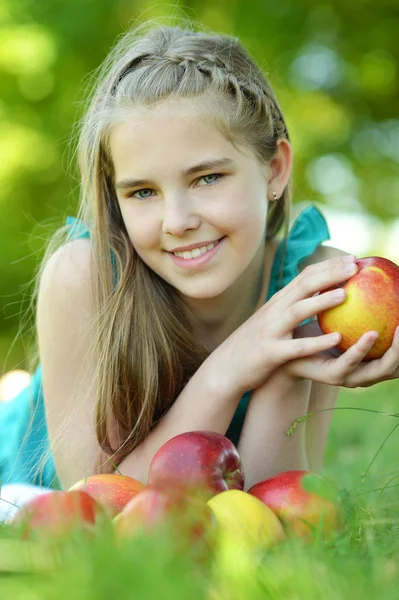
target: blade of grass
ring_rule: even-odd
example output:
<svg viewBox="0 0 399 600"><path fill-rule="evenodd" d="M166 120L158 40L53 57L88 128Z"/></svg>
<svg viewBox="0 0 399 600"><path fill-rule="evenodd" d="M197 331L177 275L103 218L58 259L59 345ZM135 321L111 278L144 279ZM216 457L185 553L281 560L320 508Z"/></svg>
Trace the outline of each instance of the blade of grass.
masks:
<svg viewBox="0 0 399 600"><path fill-rule="evenodd" d="M351 410L368 412L392 417L399 418L399 413L388 413L381 411L370 409L355 407L335 407L318 410L311 412L299 418L294 421L289 429L285 432L287 436L291 436L294 432L298 424L306 422L310 418L314 415L323 412L334 410Z"/></svg>
<svg viewBox="0 0 399 600"><path fill-rule="evenodd" d="M361 480L357 489L357 493L359 491L360 487L364 482L367 475L372 465L375 461L378 455L391 436L399 426L398 422L388 434L382 443L371 461L368 466L366 470L362 475L362 476Z"/></svg>
<svg viewBox="0 0 399 600"><path fill-rule="evenodd" d="M115 471L117 471L118 474L122 475L122 474L118 468L112 460L112 459L108 457L107 459L111 464L113 467Z"/></svg>

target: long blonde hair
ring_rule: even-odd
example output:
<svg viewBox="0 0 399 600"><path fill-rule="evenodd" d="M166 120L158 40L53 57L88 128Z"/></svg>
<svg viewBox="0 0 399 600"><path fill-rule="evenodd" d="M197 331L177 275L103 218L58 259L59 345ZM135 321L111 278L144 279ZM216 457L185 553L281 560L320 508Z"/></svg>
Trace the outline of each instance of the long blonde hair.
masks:
<svg viewBox="0 0 399 600"><path fill-rule="evenodd" d="M95 405L95 424L98 441L105 454L114 456L114 463L119 464L148 434L165 413L209 353L194 337L195 319L172 286L151 270L134 251L122 218L114 187L113 170L108 141L111 128L126 111L139 106L150 106L169 98L200 98L206 94L213 102L216 124L235 145L252 149L262 164L268 163L275 154L279 138L290 138L277 100L268 81L236 38L207 31L185 18L181 25L167 25L152 21L140 24L123 35L94 75L94 83L87 99L88 107L79 124L78 157L81 179L80 201L77 216L90 231L95 270L93 274L93 290L96 312L92 343L98 366ZM269 203L266 238L272 240L284 225L284 241L287 236L291 202L291 180L280 199ZM54 251L67 240L68 232L63 226L52 236L37 274L34 294L36 298L43 268ZM114 449L110 441L108 417L112 413L122 445Z"/></svg>

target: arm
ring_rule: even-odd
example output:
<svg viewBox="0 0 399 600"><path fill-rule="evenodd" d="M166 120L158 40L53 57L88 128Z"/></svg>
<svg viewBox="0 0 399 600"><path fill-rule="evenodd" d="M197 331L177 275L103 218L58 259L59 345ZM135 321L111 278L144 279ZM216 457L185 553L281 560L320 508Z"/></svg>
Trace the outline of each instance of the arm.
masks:
<svg viewBox="0 0 399 600"><path fill-rule="evenodd" d="M309 463L309 469L315 472L319 472L322 468L324 452L333 415L332 410L312 416L303 427L306 431L306 450ZM312 381L311 386L309 405L307 412L317 411L326 408L334 408L340 391L340 387ZM299 272L303 270L307 265L329 259L338 256L343 256L349 253L331 246L319 245L313 254L300 263L299 268ZM294 435L298 433L297 429Z"/></svg>
<svg viewBox="0 0 399 600"><path fill-rule="evenodd" d="M290 438L284 434L295 419L307 413L309 401L311 383L309 379L297 380L286 375L274 378L274 383L269 382L270 375L266 375L264 365L249 369L240 364L241 370L245 375L249 374L245 389L255 389L249 408L239 449L250 482L257 474L251 475L251 471L259 464L259 456L269 455L263 465L264 479L273 467L274 472L289 468L307 468L305 435L306 427ZM243 391L236 395L232 389L232 384L226 384L225 391L221 392L219 378L226 379L218 365L229 364L228 356L234 355L234 343L223 356L223 343L204 363L177 399L171 409L158 426L120 465L121 469L127 469L127 474L146 481L149 466L153 456L162 444L175 435L184 431L203 428L215 430L225 434ZM264 339L280 348L278 339L267 339L268 327L262 336L262 307L247 322L245 331L241 326L230 337L240 349L240 354L245 356L241 349L248 347L248 353L259 344L265 346ZM325 253L331 251L323 248L313 262L321 262L328 259ZM310 351L301 344L291 350L296 352L296 357ZM259 370L265 383L249 383L251 377L260 379ZM214 366L210 371L212 376L203 375L215 359ZM315 342L323 343L323 338L319 337ZM253 331L248 327L252 320ZM280 298L273 304L279 306ZM143 464L143 471L137 471L142 468L139 463ZM215 357L222 351L220 358ZM284 369L277 370L284 374Z"/></svg>
<svg viewBox="0 0 399 600"><path fill-rule="evenodd" d="M215 352L209 356L195 373L160 422L137 448L136 448L119 464L118 469L123 475L127 475L146 483L151 461L158 449L171 438L181 433L197 430L211 430L225 435L232 419L241 397L241 393L223 389L219 380L217 366L213 359Z"/></svg>
<svg viewBox="0 0 399 600"><path fill-rule="evenodd" d="M51 450L62 489L67 489L85 476L101 471L113 472L112 466L99 446L93 420L96 374L96 359L90 353L90 328L93 322L94 306L91 287L91 261L90 240L81 239L70 242L54 253L45 266L40 282L37 311L37 325L40 355L42 367L46 418ZM170 438L185 431L205 429L225 434L241 397L241 392L232 390L228 377L222 375L218 350L214 350L189 381L165 416L141 444L130 453L118 466L122 473L146 482L150 463L157 450ZM118 437L112 426L111 418L110 436L113 446L118 448Z"/></svg>
<svg viewBox="0 0 399 600"><path fill-rule="evenodd" d="M302 427L306 430L306 447L310 470L317 473L322 470L324 453L333 415L333 411L327 411L325 412L316 414L309 419L304 426L301 424L295 432L293 438L297 434ZM341 388L338 386L329 385L312 381L308 412L316 411L327 408L334 408Z"/></svg>
<svg viewBox="0 0 399 600"><path fill-rule="evenodd" d="M332 416L331 411L313 416L304 426L298 427L293 436L286 436L285 433L296 419L321 408L334 406L340 388L310 381L309 379L294 379L281 368L267 382L252 393L240 438L238 449L243 462L246 479L246 490L255 483L282 471L290 469L308 469L316 472L321 468L323 455ZM299 272L311 264L347 254L339 249L320 245L313 254L299 264Z"/></svg>
<svg viewBox="0 0 399 600"><path fill-rule="evenodd" d="M307 413L311 386L311 382L307 380L296 381L287 375L280 369L273 374L264 384L252 392L238 446L238 450L243 462L245 477L245 489L247 490L256 483L285 470L296 469L308 469L305 440L305 427L298 428L293 436L287 436L285 433L295 419Z"/></svg>
<svg viewBox="0 0 399 600"><path fill-rule="evenodd" d="M93 422L96 362L90 355L90 329L94 312L91 284L91 244L89 239L77 239L66 244L57 250L46 263L41 277L38 296L36 321L40 360L42 368L42 381L46 420L51 451L57 473L62 489L67 489L92 471L101 449L98 443Z"/></svg>

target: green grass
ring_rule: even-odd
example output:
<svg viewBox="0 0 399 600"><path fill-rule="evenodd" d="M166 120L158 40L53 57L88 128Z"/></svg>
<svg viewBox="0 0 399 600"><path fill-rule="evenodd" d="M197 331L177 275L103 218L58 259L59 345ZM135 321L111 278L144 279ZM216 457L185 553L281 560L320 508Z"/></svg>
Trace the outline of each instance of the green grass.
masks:
<svg viewBox="0 0 399 600"><path fill-rule="evenodd" d="M7 527L0 527L0 598L6 600L120 600L124 599L197 600L298 600L398 600L399 591L399 417L376 413L399 413L399 382L387 382L367 389L342 390L334 417L326 454L324 474L335 482L338 487L345 514L345 526L342 532L323 539L316 536L312 543L291 539L254 557L232 555L223 568L219 567L213 554L204 562L198 562L192 552L177 552L176 537L168 529L130 540L121 546L115 543L109 522L99 523L94 538L88 538L78 532L58 542L49 539L46 546L35 547L28 542L20 542L14 554L12 543L18 543L18 532ZM18 571L23 563L33 567L23 573ZM27 555L24 560L23 547Z"/></svg>

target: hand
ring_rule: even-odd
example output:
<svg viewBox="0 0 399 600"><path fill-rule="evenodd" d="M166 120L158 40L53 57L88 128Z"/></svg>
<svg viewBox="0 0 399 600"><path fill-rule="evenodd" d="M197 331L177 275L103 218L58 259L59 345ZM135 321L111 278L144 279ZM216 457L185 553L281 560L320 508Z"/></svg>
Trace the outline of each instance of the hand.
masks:
<svg viewBox="0 0 399 600"><path fill-rule="evenodd" d="M340 256L313 264L308 266L286 286L261 307L226 339L209 357L215 366L221 384L225 383L228 389L243 393L258 388L280 366L299 357L305 357L331 349L339 342L340 338L330 334L294 339L294 330L305 320L314 316L321 311L338 305L344 302L346 295L343 289L319 293L327 288L337 286L357 272L356 257ZM336 292L341 292L341 297L336 297ZM351 266L353 271L344 270Z"/></svg>
<svg viewBox="0 0 399 600"><path fill-rule="evenodd" d="M391 347L385 353L381 358L368 361L364 361L365 356L373 345L378 336L377 332L367 332L353 345L345 353L336 348L331 348L307 357L295 359L287 363L283 368L294 378L303 378L332 385L350 388L363 387L368 387L380 382L399 378L399 327L397 327ZM321 331L316 320L297 327L294 333L296 339L318 336Z"/></svg>

